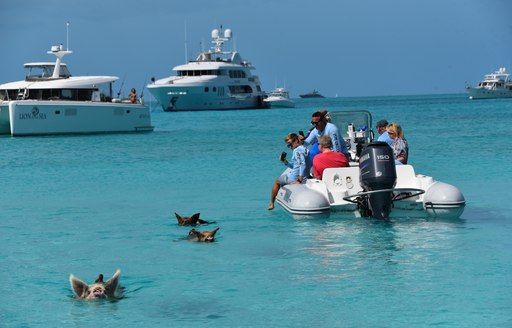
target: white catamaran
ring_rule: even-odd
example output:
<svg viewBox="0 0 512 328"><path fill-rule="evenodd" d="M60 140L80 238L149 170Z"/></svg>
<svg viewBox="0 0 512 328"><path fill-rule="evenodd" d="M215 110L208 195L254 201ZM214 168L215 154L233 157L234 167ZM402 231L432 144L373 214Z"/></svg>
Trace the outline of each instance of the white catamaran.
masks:
<svg viewBox="0 0 512 328"><path fill-rule="evenodd" d="M38 62L28 63L23 66L29 70L25 80L2 84L0 86L0 134L9 134L13 136L88 133L129 132L152 131L150 112L140 99L134 103L127 100L116 99L112 98L112 84L119 77L111 76L72 76L65 64L61 62L63 57L73 51L65 50L61 45L52 47L48 53L57 56L56 62Z"/></svg>

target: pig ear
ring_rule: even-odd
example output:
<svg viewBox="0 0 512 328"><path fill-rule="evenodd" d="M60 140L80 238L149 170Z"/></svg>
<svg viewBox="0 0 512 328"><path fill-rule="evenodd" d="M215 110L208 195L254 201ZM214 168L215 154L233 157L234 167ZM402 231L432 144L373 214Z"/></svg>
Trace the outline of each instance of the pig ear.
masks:
<svg viewBox="0 0 512 328"><path fill-rule="evenodd" d="M103 274L99 274L98 278L95 280L95 283L103 283L103 278L104 278Z"/></svg>
<svg viewBox="0 0 512 328"><path fill-rule="evenodd" d="M175 215L178 221L178 223L182 223L183 221L182 217L178 214L176 212Z"/></svg>
<svg viewBox="0 0 512 328"><path fill-rule="evenodd" d="M77 278L72 274L71 274L69 279L72 289L74 292L79 298L83 298L87 296L88 289L89 287L86 283L81 280Z"/></svg>
<svg viewBox="0 0 512 328"><path fill-rule="evenodd" d="M196 213L192 215L191 218L192 221L197 222L199 220L200 214L201 213Z"/></svg>
<svg viewBox="0 0 512 328"><path fill-rule="evenodd" d="M105 287L107 295L111 296L114 295L115 292L118 286L119 278L121 271L118 269L117 269L114 275L105 283Z"/></svg>

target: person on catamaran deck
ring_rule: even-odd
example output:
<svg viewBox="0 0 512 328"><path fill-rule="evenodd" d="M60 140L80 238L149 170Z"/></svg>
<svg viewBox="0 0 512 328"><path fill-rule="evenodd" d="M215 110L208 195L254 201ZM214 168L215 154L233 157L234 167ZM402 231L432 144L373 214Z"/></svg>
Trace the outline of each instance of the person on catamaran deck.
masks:
<svg viewBox="0 0 512 328"><path fill-rule="evenodd" d="M137 102L137 93L135 88L132 88L129 95L130 102L133 104L136 104Z"/></svg>

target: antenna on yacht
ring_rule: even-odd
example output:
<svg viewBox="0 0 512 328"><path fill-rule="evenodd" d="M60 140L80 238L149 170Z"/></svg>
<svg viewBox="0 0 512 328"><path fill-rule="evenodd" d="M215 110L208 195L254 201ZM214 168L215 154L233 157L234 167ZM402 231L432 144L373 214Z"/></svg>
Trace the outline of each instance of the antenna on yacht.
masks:
<svg viewBox="0 0 512 328"><path fill-rule="evenodd" d="M121 85L117 94L117 95L119 99L124 85L126 76L126 72L125 71L123 78L121 82Z"/></svg>
<svg viewBox="0 0 512 328"><path fill-rule="evenodd" d="M211 33L212 41L214 45L213 49L215 53L221 53L223 50L223 45L224 43L232 38L232 33L231 29L226 29L222 36L222 30L223 28L221 24L220 27L220 31L217 29L213 29Z"/></svg>
<svg viewBox="0 0 512 328"><path fill-rule="evenodd" d="M184 47L185 45L185 62L188 62L187 53L188 53L187 44L187 26L186 21L185 19L184 26L184 31L185 43Z"/></svg>
<svg viewBox="0 0 512 328"><path fill-rule="evenodd" d="M70 26L69 20L66 24L66 49L68 52L69 48L69 24Z"/></svg>
<svg viewBox="0 0 512 328"><path fill-rule="evenodd" d="M54 54L57 58L55 63L54 70L52 76L52 78L59 78L60 76L61 59L67 54L71 54L73 52L68 50L63 50L63 45L61 44L57 46L52 46L50 51L46 52L49 54Z"/></svg>

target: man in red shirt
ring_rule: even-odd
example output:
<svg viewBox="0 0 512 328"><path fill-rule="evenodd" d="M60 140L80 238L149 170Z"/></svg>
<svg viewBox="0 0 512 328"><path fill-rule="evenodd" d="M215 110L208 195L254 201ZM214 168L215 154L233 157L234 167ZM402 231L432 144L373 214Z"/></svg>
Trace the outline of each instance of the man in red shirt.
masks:
<svg viewBox="0 0 512 328"><path fill-rule="evenodd" d="M332 141L329 135L323 135L318 138L318 146L321 154L316 155L313 160L313 174L316 178L321 180L324 169L329 168L348 167L349 165L347 158L343 153L337 152L331 150L332 146Z"/></svg>

